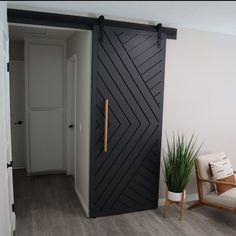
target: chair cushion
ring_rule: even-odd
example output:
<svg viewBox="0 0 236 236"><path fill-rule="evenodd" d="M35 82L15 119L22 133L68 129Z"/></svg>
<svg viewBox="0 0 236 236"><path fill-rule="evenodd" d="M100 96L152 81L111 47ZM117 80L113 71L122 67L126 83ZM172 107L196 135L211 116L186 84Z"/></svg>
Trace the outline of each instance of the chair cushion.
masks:
<svg viewBox="0 0 236 236"><path fill-rule="evenodd" d="M236 210L236 188L233 188L219 195L214 191L213 191L209 193L204 196L204 201L206 201L210 203L219 205L224 207L228 207L235 208Z"/></svg>
<svg viewBox="0 0 236 236"><path fill-rule="evenodd" d="M209 168L209 163L213 161L217 161L220 160L226 156L225 153L221 152L216 152L218 153L215 153L199 156L197 159L199 170L200 174L203 179L211 179L210 169ZM214 191L214 187L213 184L207 183L202 183L203 195L207 195L206 194L211 192Z"/></svg>

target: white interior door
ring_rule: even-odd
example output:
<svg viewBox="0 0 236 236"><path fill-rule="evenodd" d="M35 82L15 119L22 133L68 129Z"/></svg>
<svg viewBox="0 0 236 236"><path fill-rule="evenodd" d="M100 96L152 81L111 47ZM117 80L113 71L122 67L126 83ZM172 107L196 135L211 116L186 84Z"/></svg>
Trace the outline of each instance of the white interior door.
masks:
<svg viewBox="0 0 236 236"><path fill-rule="evenodd" d="M67 165L67 174L71 174L74 178L75 180L75 167L76 141L76 87L77 65L77 59L76 55L74 55L67 60L67 143L66 147Z"/></svg>
<svg viewBox="0 0 236 236"><path fill-rule="evenodd" d="M12 146L12 150L13 168L26 168L26 153L25 146L26 148L25 139L25 88L24 65L24 61L10 61L10 91L11 113L11 128Z"/></svg>
<svg viewBox="0 0 236 236"><path fill-rule="evenodd" d="M12 206L14 203L13 193L12 170L11 163L12 159L11 150L11 140L10 117L10 109L9 86L9 74L7 71L7 63L9 59L9 52L8 48L9 44L8 35L8 30L6 8L6 2L0 2L0 51L2 52L0 58L0 125L0 184L1 188L0 195L0 235L8 236L12 235L15 228L15 215L12 210Z"/></svg>
<svg viewBox="0 0 236 236"><path fill-rule="evenodd" d="M65 101L64 62L65 48L63 42L54 40L32 39L27 39L25 47L26 51L26 92L27 140L28 172L62 171L65 170L65 140L64 136L65 130Z"/></svg>

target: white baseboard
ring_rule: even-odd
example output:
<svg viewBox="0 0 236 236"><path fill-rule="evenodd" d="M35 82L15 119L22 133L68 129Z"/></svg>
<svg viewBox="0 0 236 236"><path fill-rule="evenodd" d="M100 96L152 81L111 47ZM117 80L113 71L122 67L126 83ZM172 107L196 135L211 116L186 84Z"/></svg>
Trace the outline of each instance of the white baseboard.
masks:
<svg viewBox="0 0 236 236"><path fill-rule="evenodd" d="M83 198L80 192L77 187L76 185L75 187L75 191L83 208L85 213L88 218L89 216L89 211L88 207Z"/></svg>
<svg viewBox="0 0 236 236"><path fill-rule="evenodd" d="M195 201L198 200L198 194L196 193L192 194L187 194L185 202ZM158 202L158 206L164 206L165 204L165 198L160 198Z"/></svg>

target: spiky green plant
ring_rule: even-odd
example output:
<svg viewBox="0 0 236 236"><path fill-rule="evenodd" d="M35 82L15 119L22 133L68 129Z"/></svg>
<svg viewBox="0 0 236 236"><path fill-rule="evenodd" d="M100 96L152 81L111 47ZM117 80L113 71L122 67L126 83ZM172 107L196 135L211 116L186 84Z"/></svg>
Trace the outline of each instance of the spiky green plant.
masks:
<svg viewBox="0 0 236 236"><path fill-rule="evenodd" d="M171 145L167 137L167 150L164 154L164 175L166 184L169 191L178 193L183 192L186 186L190 181L195 160L199 153L200 149L202 145L197 145L197 139L193 133L190 139L186 141L186 137L183 134L181 135L178 133L176 137L173 133L173 139Z"/></svg>

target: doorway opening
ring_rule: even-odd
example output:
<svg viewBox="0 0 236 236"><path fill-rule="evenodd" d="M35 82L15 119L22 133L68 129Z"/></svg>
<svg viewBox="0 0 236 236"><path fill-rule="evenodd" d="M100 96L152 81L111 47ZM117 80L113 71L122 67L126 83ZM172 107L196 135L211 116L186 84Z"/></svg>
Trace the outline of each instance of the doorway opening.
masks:
<svg viewBox="0 0 236 236"><path fill-rule="evenodd" d="M86 216L89 216L89 168L91 89L92 41L92 32L88 30L74 30L63 28L14 24L9 24L10 76L11 120L12 153L13 159L13 166L16 219L17 225L17 219L27 217L23 214L24 210L30 214L35 211L39 211L43 209L54 216L49 217L68 217L63 212L74 211L72 208L85 211ZM82 207L75 205L78 197Z"/></svg>

